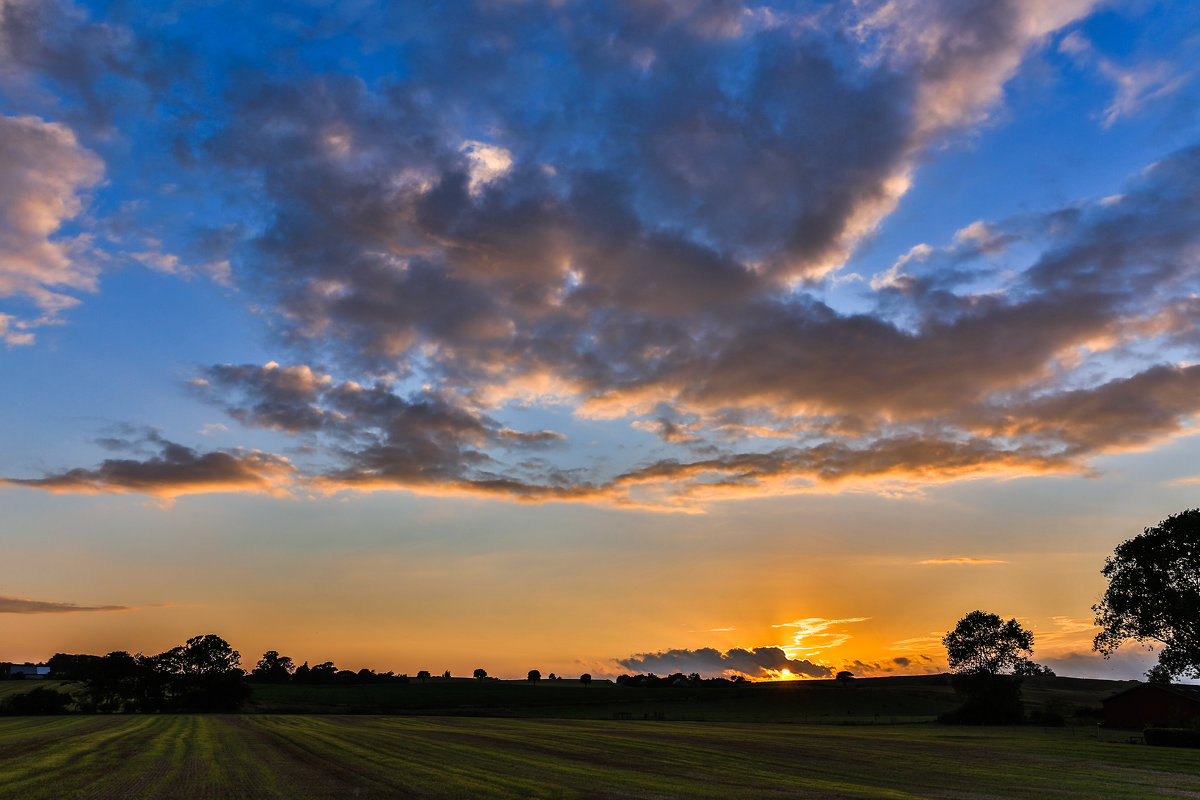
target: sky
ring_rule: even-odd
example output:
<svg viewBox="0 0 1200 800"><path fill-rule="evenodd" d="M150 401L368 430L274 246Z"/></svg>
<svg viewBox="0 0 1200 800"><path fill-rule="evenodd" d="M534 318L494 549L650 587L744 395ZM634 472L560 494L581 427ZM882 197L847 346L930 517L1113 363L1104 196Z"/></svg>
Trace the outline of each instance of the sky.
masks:
<svg viewBox="0 0 1200 800"><path fill-rule="evenodd" d="M1198 501L1197 416L1200 400L1200 7L1188 0L851 0L780 3L722 0L485 0L457 3L0 0L0 660L43 660L56 652L161 652L197 634L221 634L251 668L265 650L349 669L499 675L699 671L761 678L943 672L942 635L975 608L1017 619L1035 634L1035 659L1066 675L1138 678L1155 656L1130 644L1106 662L1091 651L1104 560L1117 544Z"/></svg>

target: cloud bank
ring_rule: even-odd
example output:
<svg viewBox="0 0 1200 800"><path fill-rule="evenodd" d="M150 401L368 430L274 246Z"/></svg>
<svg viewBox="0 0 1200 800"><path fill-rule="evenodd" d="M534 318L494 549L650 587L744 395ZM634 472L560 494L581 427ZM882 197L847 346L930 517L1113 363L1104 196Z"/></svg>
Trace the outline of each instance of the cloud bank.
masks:
<svg viewBox="0 0 1200 800"><path fill-rule="evenodd" d="M243 33L178 41L167 18L94 22L76 10L55 16L10 3L3 21L10 73L74 101L27 105L73 118L77 131L133 125L133 107L159 108L185 94L193 115L150 115L179 172L179 197L211 200L214 182L245 189L203 204L210 218L178 228L165 244L129 257L173 271L175 248L242 286L278 338L279 358L264 365L225 363L198 368L188 389L242 427L293 437L313 456L303 470L267 451L197 451L182 445L6 484L53 491L140 492L160 497L207 491L403 491L692 510L718 499L1047 474L1089 474L1100 455L1149 448L1192 431L1199 407L1200 147L1180 147L1103 197L971 224L946 241L920 243L864 283L853 302L836 302L828 290L919 178L921 163L1002 111L1005 87L1033 55L1068 44L1073 26L1093 11L1091 0L903 1L782 6L733 2L478 3L452 21L405 3L230 18L202 29ZM6 215L0 295L20 295L51 316L96 280L54 232L80 213L82 192L98 183L103 168L64 123L24 115L0 119L0 136L25 153L0 192ZM598 424L640 447L633 456L590 458L577 431ZM286 64L245 66L237 47L254 40L297 55ZM0 313L0 333L11 344L28 343L30 319ZM327 54L339 48L360 56L360 75ZM337 48L311 46L316 29Z"/></svg>
<svg viewBox="0 0 1200 800"><path fill-rule="evenodd" d="M733 648L723 653L713 648L679 649L640 654L617 660L619 665L636 673L650 673L662 675L678 673L690 674L698 673L706 677L714 677L737 673L752 678L779 678L782 671L787 669L792 675L819 678L832 677L832 672L829 668L804 659L790 659L780 647L757 647L752 649Z"/></svg>

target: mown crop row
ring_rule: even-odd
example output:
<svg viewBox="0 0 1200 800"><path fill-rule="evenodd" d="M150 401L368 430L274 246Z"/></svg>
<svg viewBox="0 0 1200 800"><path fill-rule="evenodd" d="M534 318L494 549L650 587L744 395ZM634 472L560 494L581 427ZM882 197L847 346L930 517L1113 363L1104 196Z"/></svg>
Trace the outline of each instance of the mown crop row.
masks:
<svg viewBox="0 0 1200 800"><path fill-rule="evenodd" d="M1200 765L1193 752L1105 742L1078 729L974 729L921 725L852 727L751 724L406 717L146 715L0 719L0 797L30 799L72 797L105 798L428 797L781 797L1142 798L1164 792L1187 797L1200 793Z"/></svg>

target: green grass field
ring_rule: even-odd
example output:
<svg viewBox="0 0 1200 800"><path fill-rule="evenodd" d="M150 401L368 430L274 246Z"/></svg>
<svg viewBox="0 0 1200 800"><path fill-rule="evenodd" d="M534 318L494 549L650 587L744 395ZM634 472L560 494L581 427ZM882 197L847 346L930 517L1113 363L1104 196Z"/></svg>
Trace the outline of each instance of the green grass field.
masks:
<svg viewBox="0 0 1200 800"><path fill-rule="evenodd" d="M76 688L75 684L66 681L40 679L36 680L0 680L0 701L11 694L24 693L38 687L43 687L63 691L72 691Z"/></svg>
<svg viewBox="0 0 1200 800"><path fill-rule="evenodd" d="M676 798L799 797L828 798L1128 798L1200 796L1200 759L1194 751L1101 741L1093 730L1074 728L973 729L928 725L860 726L420 717L251 715L147 715L0 719L0 797L27 800L71 798L248 798L349 797Z"/></svg>

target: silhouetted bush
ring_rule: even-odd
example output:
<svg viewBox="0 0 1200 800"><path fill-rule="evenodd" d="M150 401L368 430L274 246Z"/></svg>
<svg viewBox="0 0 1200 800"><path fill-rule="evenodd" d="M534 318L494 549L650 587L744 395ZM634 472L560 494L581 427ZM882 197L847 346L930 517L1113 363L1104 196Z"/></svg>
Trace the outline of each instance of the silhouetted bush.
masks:
<svg viewBox="0 0 1200 800"><path fill-rule="evenodd" d="M1021 702L1021 679L1013 676L992 674L985 672L969 672L953 676L952 683L956 692L964 698L964 704L957 709L944 713L938 717L938 722L948 724L996 725L1019 724L1023 720L1024 712Z"/></svg>
<svg viewBox="0 0 1200 800"><path fill-rule="evenodd" d="M1195 748L1200 748L1200 730L1194 729L1168 728L1146 728L1143 733L1145 744L1150 745Z"/></svg>
<svg viewBox="0 0 1200 800"><path fill-rule="evenodd" d="M10 695L0 705L0 714L21 716L28 715L44 715L63 714L73 700L69 694L44 687L38 687L29 691Z"/></svg>
<svg viewBox="0 0 1200 800"><path fill-rule="evenodd" d="M616 678L615 683L619 686L631 686L645 688L720 688L733 687L748 683L747 679L739 675L729 678L722 677L706 679L695 673L689 676L682 673L676 673L666 676L659 677L649 673L644 675L621 675Z"/></svg>

